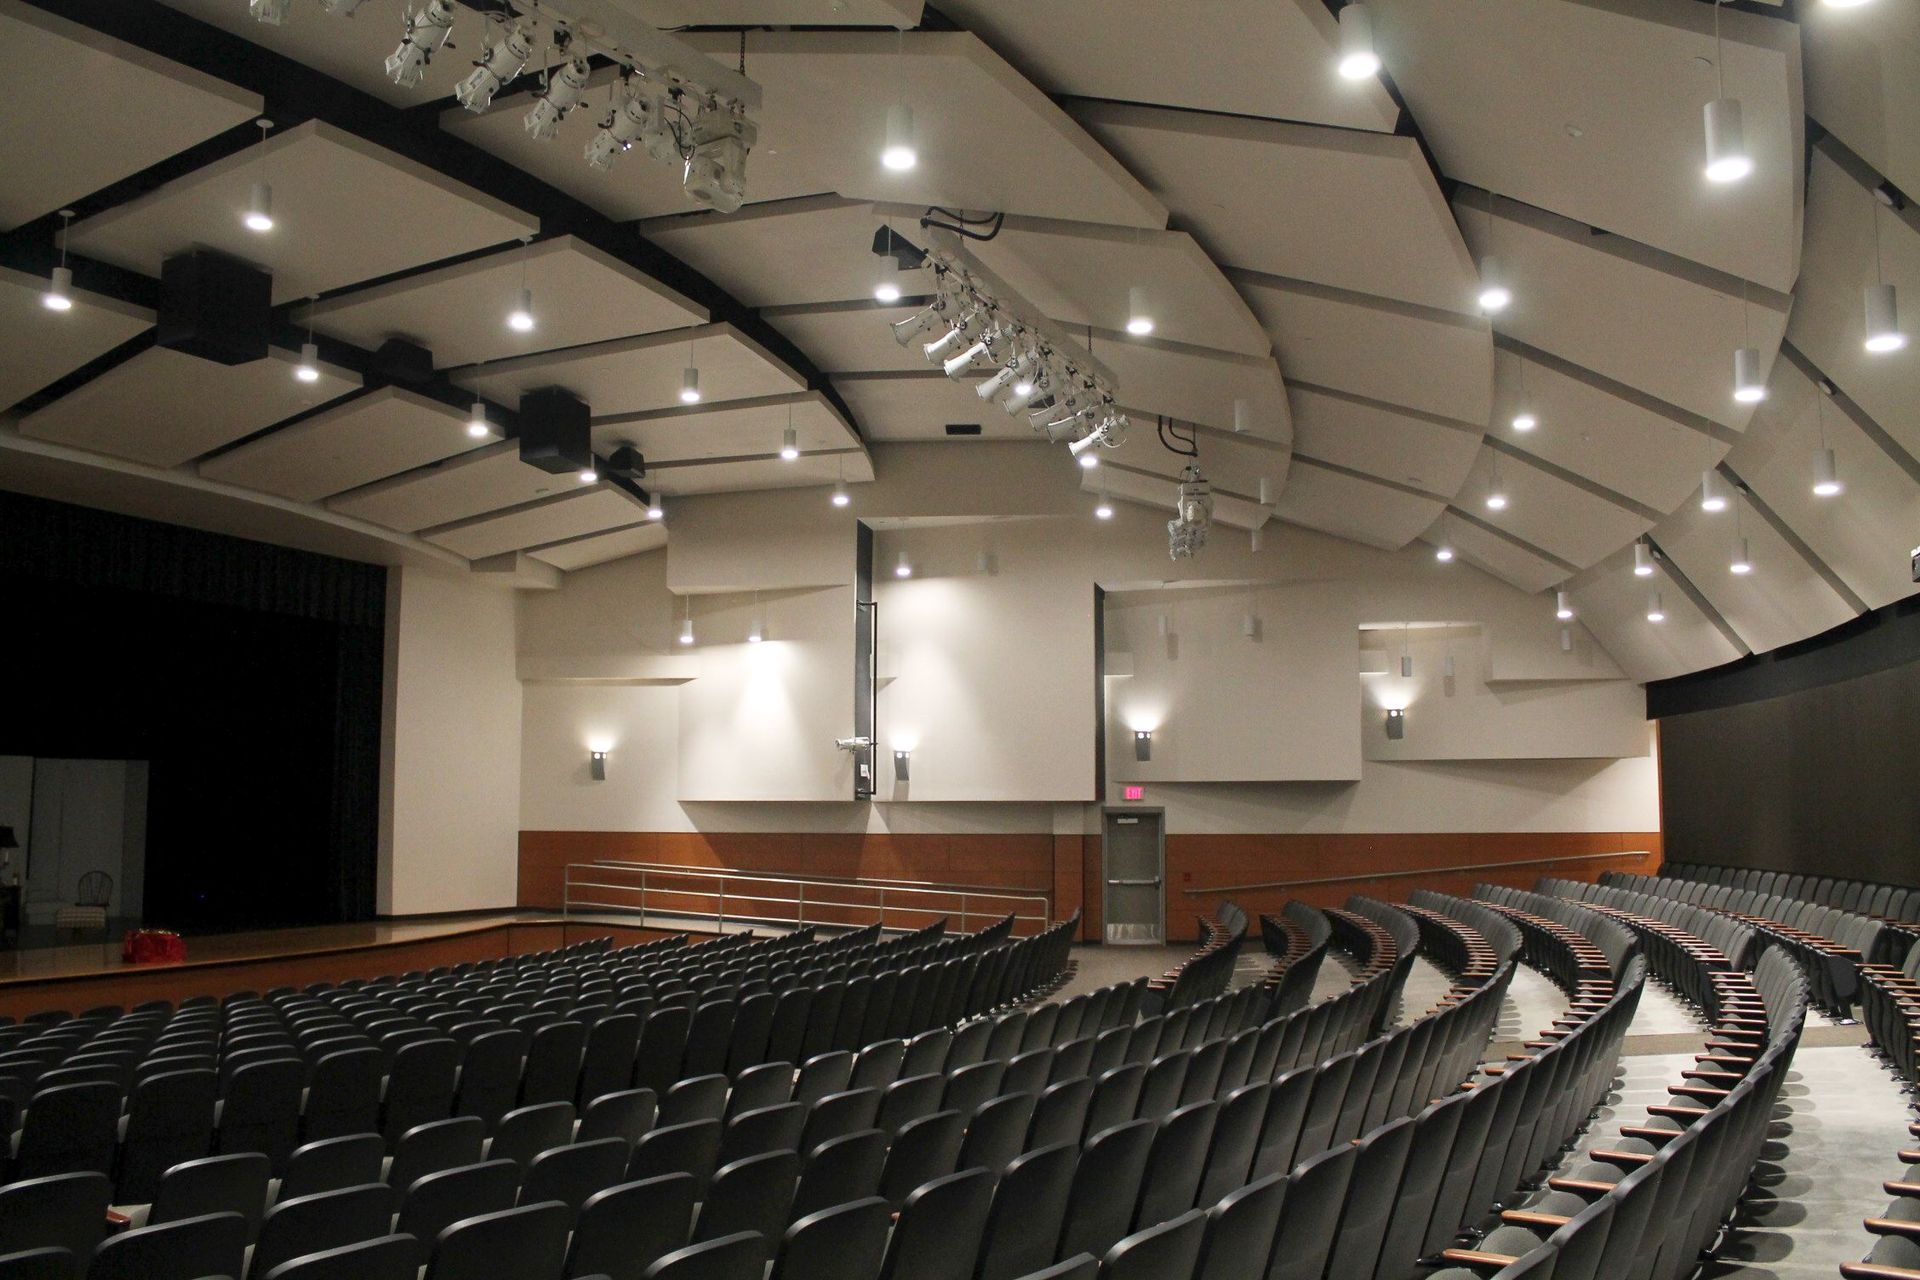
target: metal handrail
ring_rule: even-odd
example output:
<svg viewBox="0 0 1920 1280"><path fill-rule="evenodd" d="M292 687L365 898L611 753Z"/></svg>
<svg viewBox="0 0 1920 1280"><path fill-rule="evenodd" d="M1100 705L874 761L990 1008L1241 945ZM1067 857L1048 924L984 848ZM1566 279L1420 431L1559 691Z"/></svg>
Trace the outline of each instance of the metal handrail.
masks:
<svg viewBox="0 0 1920 1280"><path fill-rule="evenodd" d="M839 912L870 910L884 928L889 910L956 916L963 931L972 919L994 919L1009 913L1004 910L974 911L975 898L1013 905L1014 923L1033 922L1043 929L1051 924L1051 902L1048 895L990 886L749 872L726 868L695 868L665 864L602 860L566 864L563 875L562 920L578 909L613 912L638 912L640 926L646 926L649 894L714 899L716 923L723 928L729 922L779 925L798 929L812 925L847 926L846 919L808 919L807 889L854 890L874 894L874 902L822 901L817 893L813 906ZM729 899L734 904L793 906L792 915L755 915L729 911ZM757 887L784 885L795 887L791 898L728 889L743 880ZM639 896L638 904L595 900L576 896L576 889ZM960 899L960 911L898 901L901 897ZM579 878L596 873L635 874L639 884ZM718 882L713 889L650 882L660 880ZM653 914L685 917L685 911L662 911L656 907ZM1022 913L1021 907L1038 905L1038 914Z"/></svg>
<svg viewBox="0 0 1920 1280"><path fill-rule="evenodd" d="M1637 850L1559 856L1544 858L1464 864L1448 867L1425 868L1277 881L1183 889L1182 893L1187 896L1272 889L1284 889L1337 883L1362 882L1415 877L1425 877L1464 872L1587 861L1606 858L1643 858L1651 855L1649 850Z"/></svg>

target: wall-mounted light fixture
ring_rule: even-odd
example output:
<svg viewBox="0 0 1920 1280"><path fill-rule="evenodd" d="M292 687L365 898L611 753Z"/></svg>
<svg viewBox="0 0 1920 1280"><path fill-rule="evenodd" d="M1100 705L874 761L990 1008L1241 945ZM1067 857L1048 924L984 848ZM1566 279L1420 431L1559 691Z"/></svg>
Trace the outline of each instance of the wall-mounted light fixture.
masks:
<svg viewBox="0 0 1920 1280"><path fill-rule="evenodd" d="M906 782L910 780L910 751L901 749L893 751L894 769L894 775L896 782Z"/></svg>
<svg viewBox="0 0 1920 1280"><path fill-rule="evenodd" d="M1134 733L1135 760L1143 762L1151 760L1153 734L1151 730L1137 729Z"/></svg>
<svg viewBox="0 0 1920 1280"><path fill-rule="evenodd" d="M590 755L590 764L591 776L594 781L606 781L606 768L607 752L603 750L591 750Z"/></svg>
<svg viewBox="0 0 1920 1280"><path fill-rule="evenodd" d="M1405 735L1405 713L1403 709L1397 708L1391 708L1387 710L1385 723L1386 735L1389 740L1403 740Z"/></svg>

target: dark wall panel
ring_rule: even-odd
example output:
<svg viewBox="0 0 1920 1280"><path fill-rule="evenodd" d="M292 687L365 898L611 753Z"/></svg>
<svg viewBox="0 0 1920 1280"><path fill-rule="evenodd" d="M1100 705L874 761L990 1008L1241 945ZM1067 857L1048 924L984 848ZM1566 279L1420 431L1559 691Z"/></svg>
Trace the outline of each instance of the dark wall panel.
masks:
<svg viewBox="0 0 1920 1280"><path fill-rule="evenodd" d="M1660 722L1665 845L1668 858L1920 885L1920 662L1909 663L1760 700L1665 716Z"/></svg>

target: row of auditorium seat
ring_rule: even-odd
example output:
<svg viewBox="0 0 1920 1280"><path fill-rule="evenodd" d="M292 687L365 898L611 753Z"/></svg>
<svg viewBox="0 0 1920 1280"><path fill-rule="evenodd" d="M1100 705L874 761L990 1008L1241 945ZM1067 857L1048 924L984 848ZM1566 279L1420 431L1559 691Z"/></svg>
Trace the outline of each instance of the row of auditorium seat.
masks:
<svg viewBox="0 0 1920 1280"><path fill-rule="evenodd" d="M1865 963L1860 968L1862 1020L1876 1045L1889 1062L1907 1081L1920 1083L1920 942L1915 942L1899 966Z"/></svg>
<svg viewBox="0 0 1920 1280"><path fill-rule="evenodd" d="M1180 1007L1216 996L1227 989L1234 972L1238 953L1249 926L1249 920L1244 910L1231 901L1222 901L1213 917L1198 918L1200 945L1194 953L1149 984L1148 1008L1155 1011Z"/></svg>
<svg viewBox="0 0 1920 1280"><path fill-rule="evenodd" d="M1681 900L1743 920L1756 928L1767 940L1788 950L1807 972L1816 1004L1838 1018L1848 1017L1859 994L1858 965L1864 960L1883 961L1893 957L1883 950L1900 939L1883 921L1815 903L1698 881L1606 873L1602 884Z"/></svg>
<svg viewBox="0 0 1920 1280"><path fill-rule="evenodd" d="M1331 927L1324 913L1294 899L1286 903L1280 915L1262 914L1260 920L1263 944L1273 964L1261 984L1271 992L1272 1007L1276 1013L1286 1013L1302 1007L1310 1000L1331 939Z"/></svg>
<svg viewBox="0 0 1920 1280"><path fill-rule="evenodd" d="M1899 1152L1897 1163L1891 1168L1883 1190L1892 1197L1881 1214L1865 1220L1863 1226L1875 1239L1866 1257L1858 1262L1842 1262L1840 1272L1848 1280L1920 1280L1920 1150L1906 1149ZM1908 1123L1908 1135L1920 1141L1920 1123Z"/></svg>
<svg viewBox="0 0 1920 1280"><path fill-rule="evenodd" d="M1749 868L1669 861L1660 868L1662 877L1703 882L1836 907L1850 912L1911 924L1920 924L1920 887Z"/></svg>

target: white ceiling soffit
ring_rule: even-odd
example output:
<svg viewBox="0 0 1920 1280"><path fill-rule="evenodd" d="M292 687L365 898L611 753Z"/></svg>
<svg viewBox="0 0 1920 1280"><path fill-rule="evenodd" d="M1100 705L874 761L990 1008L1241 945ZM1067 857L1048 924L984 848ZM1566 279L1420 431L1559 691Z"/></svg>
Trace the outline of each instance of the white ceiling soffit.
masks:
<svg viewBox="0 0 1920 1280"><path fill-rule="evenodd" d="M1274 343L1275 352L1289 377L1468 423L1485 423L1490 409L1492 334L1485 319L1433 310L1293 280L1235 271L1234 280L1245 291Z"/></svg>
<svg viewBox="0 0 1920 1280"><path fill-rule="evenodd" d="M1123 469L1119 467L1102 467L1093 472L1082 473L1081 490L1089 494L1105 493L1111 499L1125 501L1157 510L1168 518L1172 516L1178 492L1177 482L1160 475ZM1264 527L1273 514L1270 508L1230 496L1215 494L1213 538L1222 537L1222 527L1241 530L1250 530Z"/></svg>
<svg viewBox="0 0 1920 1280"><path fill-rule="evenodd" d="M709 212L676 215L642 222L636 229L640 235L695 269L749 307L871 299L882 261L871 252L872 238L881 221L871 203L827 195L748 205L731 215ZM925 277L909 275L899 281L909 294Z"/></svg>
<svg viewBox="0 0 1920 1280"><path fill-rule="evenodd" d="M1725 636L1663 569L1644 579L1633 575L1633 551L1629 545L1574 580L1569 589L1578 619L1630 677L1643 683L1709 668L1746 656L1747 649ZM1646 617L1651 598L1657 591L1666 621L1652 624Z"/></svg>
<svg viewBox="0 0 1920 1280"><path fill-rule="evenodd" d="M1546 212L1500 200L1491 240L1513 293L1513 302L1498 316L1498 331L1673 405L1741 430L1753 410L1732 400L1733 352L1743 345L1756 346L1766 358L1780 344L1792 299L1763 288L1750 287L1743 315L1741 281L1614 236L1593 234L1588 228ZM1477 260L1489 250L1485 192L1467 192L1454 206Z"/></svg>
<svg viewBox="0 0 1920 1280"><path fill-rule="evenodd" d="M606 453L624 443L639 449L649 464L688 460L761 459L778 455L785 427L793 426L801 453L860 449L859 437L820 392L804 391L754 400L686 406L595 419L592 433L595 452Z"/></svg>
<svg viewBox="0 0 1920 1280"><path fill-rule="evenodd" d="M1250 433L1279 443L1292 441L1291 419L1279 366L1272 358L1253 358L1097 330L1093 355L1112 370L1117 380L1116 400L1136 419L1136 428L1151 428L1153 416L1160 415L1230 431L1235 424L1234 401L1245 401Z"/></svg>
<svg viewBox="0 0 1920 1280"><path fill-rule="evenodd" d="M333 511L410 533L526 503L559 492L573 492L579 483L573 474L556 475L521 461L519 441L505 440L364 486L329 499L326 505Z"/></svg>
<svg viewBox="0 0 1920 1280"><path fill-rule="evenodd" d="M660 549L667 544L667 531L662 523L650 522L533 548L526 554L564 571L570 572L633 555Z"/></svg>
<svg viewBox="0 0 1920 1280"><path fill-rule="evenodd" d="M759 202L832 192L849 198L993 210L1142 227L1165 226L1165 208L1051 100L975 37L963 32L754 31L748 36L747 74L765 90L765 105L753 115L760 133L747 167L747 196ZM442 127L620 220L692 211L678 168L629 154L604 173L586 166L581 151L597 129L614 76L602 71L590 80L588 101L545 143L528 137L521 122L531 102L527 94L505 95L480 116L452 107L441 116ZM879 163L888 107L902 102L914 112L920 163L908 173L889 171ZM687 44L728 61L738 54L736 34L707 32L687 35Z"/></svg>
<svg viewBox="0 0 1920 1280"><path fill-rule="evenodd" d="M324 301L311 311L318 330L372 350L389 336L401 336L432 349L437 367L444 368L706 323L710 312L652 278L571 235L512 249ZM534 331L516 332L503 319L515 304L523 281L533 295Z"/></svg>
<svg viewBox="0 0 1920 1280"><path fill-rule="evenodd" d="M1868 607L1877 608L1920 591L1912 581L1906 550L1920 539L1920 475L1910 473L1788 359L1775 365L1769 398L1726 462L1760 498ZM1837 473L1845 488L1841 495L1820 498L1812 493L1814 457L1823 440L1835 453ZM1920 464L1906 462L1920 473Z"/></svg>
<svg viewBox="0 0 1920 1280"><path fill-rule="evenodd" d="M1376 78L1353 83L1336 75L1336 22L1322 0L1278 0L1264 4L1190 4L1171 12L1161 0L1109 0L1092 10L1081 0L949 0L940 9L985 38L1050 92L1107 99L1150 99L1172 106L1240 115L1310 121L1353 129L1392 131L1399 111Z"/></svg>
<svg viewBox="0 0 1920 1280"><path fill-rule="evenodd" d="M1116 103L1072 103L1077 118L1160 198L1221 264L1477 315L1475 267L1416 139L1284 122L1198 114Z"/></svg>
<svg viewBox="0 0 1920 1280"><path fill-rule="evenodd" d="M322 362L318 365L319 379L311 384L295 378L296 355L275 347L265 359L228 367L192 355L154 346L130 358L27 417L21 424L22 434L161 467L178 466L361 387L360 375Z"/></svg>
<svg viewBox="0 0 1920 1280"><path fill-rule="evenodd" d="M1721 459L1728 446L1673 414L1669 407L1598 379L1588 371L1556 361L1549 363L1504 348L1495 352L1497 383L1492 433L1530 455L1584 477L1637 502L1664 512L1673 510L1697 488L1701 471ZM1510 424L1523 405L1535 415L1539 424L1530 432L1517 432ZM1690 419L1700 427L1709 425L1702 419Z"/></svg>
<svg viewBox="0 0 1920 1280"><path fill-rule="evenodd" d="M538 233L538 220L485 193L322 122L308 121L257 145L183 175L142 196L73 225L72 246L76 252L156 277L165 258L192 247L212 247L272 272L274 303L289 302ZM264 179L273 185L275 227L265 234L249 231L240 222L254 182Z"/></svg>
<svg viewBox="0 0 1920 1280"><path fill-rule="evenodd" d="M1094 328L1121 332L1129 319L1130 290L1142 289L1159 339L1254 357L1272 355L1272 344L1246 303L1196 241L1185 233L1009 217L994 239L968 245L977 258L1050 318L1071 329ZM895 206L893 225L911 238L916 232L914 223Z"/></svg>
<svg viewBox="0 0 1920 1280"><path fill-rule="evenodd" d="M9 407L121 345L153 325L155 316L144 308L80 290L73 292L74 307L58 314L43 306L42 298L48 288L48 280L0 266L0 408Z"/></svg>
<svg viewBox="0 0 1920 1280"><path fill-rule="evenodd" d="M1298 453L1432 493L1457 493L1480 451L1482 429L1294 381L1287 386L1295 433L1294 446Z"/></svg>
<svg viewBox="0 0 1920 1280"><path fill-rule="evenodd" d="M1823 5L1804 5L1799 11L1807 85L1807 113L1905 192L1920 192L1920 133L1913 125L1920 117L1920 9L1910 4L1880 4L1838 11Z"/></svg>
<svg viewBox="0 0 1920 1280"><path fill-rule="evenodd" d="M1647 515L1630 511L1580 486L1489 446L1485 449L1458 493L1456 503L1488 524L1579 568L1594 564L1645 531L1653 522ZM1490 510L1485 504L1497 473L1498 484L1510 501L1504 510Z"/></svg>
<svg viewBox="0 0 1920 1280"><path fill-rule="evenodd" d="M0 230L9 230L109 186L256 116L263 106L259 96L15 0L0 0L0 75L7 87L8 119L0 139Z"/></svg>
<svg viewBox="0 0 1920 1280"><path fill-rule="evenodd" d="M1804 124L1796 25L1727 8L1719 17L1724 39L1727 95L1741 100L1745 139L1756 168L1743 182L1719 186L1704 179L1704 105L1715 93L1713 27L1717 6L1649 0L1382 0L1373 6L1377 48L1446 174L1778 290L1790 289L1797 273Z"/></svg>
<svg viewBox="0 0 1920 1280"><path fill-rule="evenodd" d="M1690 503L1665 520L1653 534L1657 543L1753 652L1763 652L1812 636L1856 617L1856 612L1758 513L1743 509L1737 528L1748 544L1754 572L1735 576L1729 569L1737 533L1733 509L1711 514Z"/></svg>
<svg viewBox="0 0 1920 1280"><path fill-rule="evenodd" d="M940 366L925 358L923 346L931 337L922 333L903 346L895 340L891 326L916 314L915 306L885 306L869 301L767 308L761 316L803 350L820 368L832 374L882 372L943 375Z"/></svg>
<svg viewBox="0 0 1920 1280"><path fill-rule="evenodd" d="M1911 206L1898 214L1879 204L1866 184L1869 176L1818 145L1812 151L1805 235L1805 264L1788 333L1789 340L1910 454L1920 456L1920 211ZM1875 239L1877 225L1880 263L1885 280L1894 283L1902 307L1901 326L1909 340L1906 350L1877 354L1864 350L1864 287L1876 282Z"/></svg>
<svg viewBox="0 0 1920 1280"><path fill-rule="evenodd" d="M429 61L422 84L408 88L396 86L384 70L384 61L400 45L405 20L399 4L367 4L348 19L329 15L316 4L294 3L284 24L274 25L258 22L240 0L163 0L168 6L319 71L396 106L415 106L449 97L456 83L470 71L483 34L491 35L491 28L477 13L459 9L453 34L454 49Z"/></svg>
<svg viewBox="0 0 1920 1280"><path fill-rule="evenodd" d="M1494 531L1448 512L1423 535L1424 542L1434 548L1444 544L1453 548L1459 561L1464 561L1526 592L1545 591L1568 579L1569 571L1565 566L1539 554ZM1448 565L1434 561L1436 573L1448 571Z"/></svg>
<svg viewBox="0 0 1920 1280"><path fill-rule="evenodd" d="M948 379L940 371L920 369L913 372L836 375L833 384L858 420L870 441L919 441L980 438L1028 440L1038 438L1025 414L1011 416L974 394L975 383ZM950 435L947 425L980 426L978 436Z"/></svg>
<svg viewBox="0 0 1920 1280"><path fill-rule="evenodd" d="M623 489L604 482L591 485L577 485L574 493L563 492L517 508L427 530L422 537L472 561L632 525L645 519L645 506Z"/></svg>
<svg viewBox="0 0 1920 1280"><path fill-rule="evenodd" d="M1313 464L1302 458L1291 472L1285 491L1281 493L1273 514L1279 519L1383 549L1397 550L1425 531L1445 506L1439 499L1417 494Z"/></svg>
<svg viewBox="0 0 1920 1280"><path fill-rule="evenodd" d="M327 409L199 463L199 475L301 501L312 502L471 449L475 443L466 433L467 414L402 388L386 386Z"/></svg>
<svg viewBox="0 0 1920 1280"><path fill-rule="evenodd" d="M517 406L522 395L534 389L559 385L587 403L596 417L661 409L679 404L684 370L691 367L699 369L699 388L705 403L788 393L803 388L805 383L789 366L729 324L624 338L453 370L453 381L499 403Z"/></svg>
<svg viewBox="0 0 1920 1280"><path fill-rule="evenodd" d="M823 509L827 507L831 486L839 479L852 486L873 480L871 462L863 452L850 451L837 454L811 454L790 462L773 456L741 461L674 463L650 471L643 482L653 492L672 498L691 495L777 489L818 488ZM674 516L669 505L665 518L670 526Z"/></svg>

